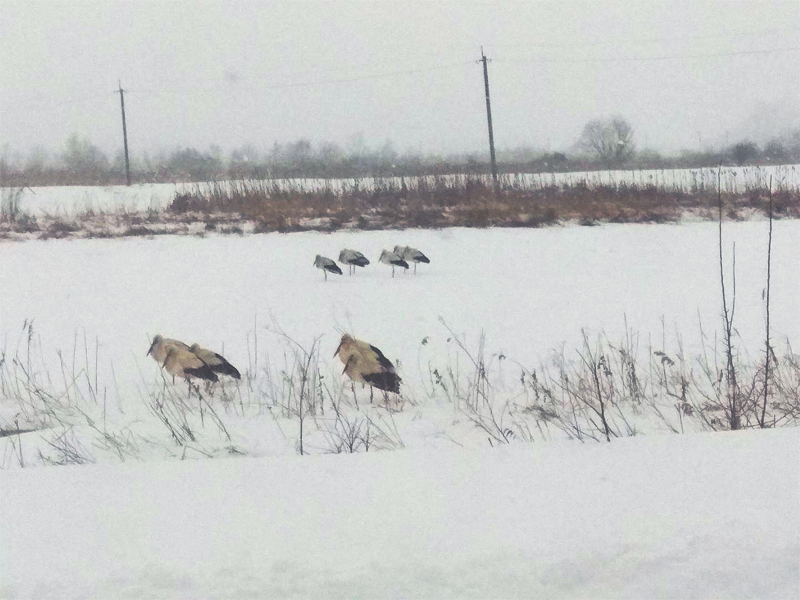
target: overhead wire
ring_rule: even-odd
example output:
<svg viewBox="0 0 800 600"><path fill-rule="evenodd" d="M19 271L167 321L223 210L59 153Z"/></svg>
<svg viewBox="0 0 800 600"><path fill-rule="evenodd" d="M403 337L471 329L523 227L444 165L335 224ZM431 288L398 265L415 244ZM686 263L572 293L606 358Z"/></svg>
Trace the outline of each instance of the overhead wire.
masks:
<svg viewBox="0 0 800 600"><path fill-rule="evenodd" d="M156 89L140 88L130 88L125 90L135 93L180 93L234 91L243 91L255 89L262 90L275 90L318 86L383 79L427 72L446 70L471 64L475 61L462 61L419 68L400 70L382 73L354 76L275 84L260 85L256 86L250 85L241 86L234 83L223 87L189 88ZM263 81L264 78L255 80Z"/></svg>
<svg viewBox="0 0 800 600"><path fill-rule="evenodd" d="M586 58L563 58L541 57L511 58L499 58L491 59L495 62L516 63L594 63L617 62L637 62L679 60L685 60L734 56L768 54L796 52L800 51L800 47L785 48L762 50L754 50L714 53L652 56L648 57L608 57Z"/></svg>
<svg viewBox="0 0 800 600"><path fill-rule="evenodd" d="M59 110L77 104L83 104L102 99L107 99L108 96L117 92L108 92L106 93L89 95L84 97L53 101L46 103L38 103L34 102L26 103L24 110L34 112L51 112L54 110Z"/></svg>
<svg viewBox="0 0 800 600"><path fill-rule="evenodd" d="M768 35L799 34L800 29L796 28L771 29L754 32L747 32L725 33L707 35L675 36L655 38L619 39L605 41L585 42L541 43L494 43L484 44L485 47L492 47L496 48L509 47L546 48L575 48L605 46L612 46L646 44L726 38L733 39L744 37L759 37Z"/></svg>
<svg viewBox="0 0 800 600"><path fill-rule="evenodd" d="M337 77L261 85L240 85L234 82L223 86L157 88L126 86L124 92L132 94L183 94L221 92L238 92L260 90L277 90L332 85L403 77L416 74L454 69L474 64L476 60L462 60L430 66L342 77ZM757 50L686 54L675 54L652 56L628 56L577 58L544 56L496 58L490 59L496 63L523 64L527 63L552 64L607 63L708 59L739 56L800 52L800 47L788 47ZM105 93L58 101L55 107L51 104L38 106L29 104L28 109L38 112L48 111L70 105L90 102L119 92L116 90ZM267 77L249 78L249 82L266 81ZM696 36L691 39L705 38L710 36ZM760 32L752 35L762 35L767 32Z"/></svg>

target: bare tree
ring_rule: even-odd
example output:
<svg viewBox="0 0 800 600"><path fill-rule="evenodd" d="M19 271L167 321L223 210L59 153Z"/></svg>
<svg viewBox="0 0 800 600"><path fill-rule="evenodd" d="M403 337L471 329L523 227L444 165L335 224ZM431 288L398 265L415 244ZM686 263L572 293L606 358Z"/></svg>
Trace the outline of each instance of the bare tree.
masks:
<svg viewBox="0 0 800 600"><path fill-rule="evenodd" d="M105 154L87 138L81 138L76 134L72 134L67 140L65 149L62 153L61 157L66 168L71 171L77 173L97 173L108 170L109 162Z"/></svg>
<svg viewBox="0 0 800 600"><path fill-rule="evenodd" d="M736 144L730 148L730 152L731 156L736 163L740 165L750 162L759 158L760 151L757 145L751 141L743 141Z"/></svg>
<svg viewBox="0 0 800 600"><path fill-rule="evenodd" d="M583 150L593 153L602 161L608 165L615 165L623 163L634 155L633 135L634 131L631 125L622 117L615 116L609 119L596 119L586 123L578 143Z"/></svg>

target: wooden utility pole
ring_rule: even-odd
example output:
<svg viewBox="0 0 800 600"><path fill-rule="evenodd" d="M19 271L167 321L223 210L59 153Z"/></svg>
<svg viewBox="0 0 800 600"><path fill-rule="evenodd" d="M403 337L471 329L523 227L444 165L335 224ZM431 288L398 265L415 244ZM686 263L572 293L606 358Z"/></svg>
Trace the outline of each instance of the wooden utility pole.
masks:
<svg viewBox="0 0 800 600"><path fill-rule="evenodd" d="M121 87L121 82L120 80L118 91L120 95L121 105L122 123L123 129L124 151L125 155L126 177L127 186L131 185L128 145L124 99L124 91Z"/></svg>
<svg viewBox="0 0 800 600"><path fill-rule="evenodd" d="M483 54L483 49L481 46L481 53L482 57L479 62L483 62L483 71L485 88L485 92L487 115L490 151L492 175L495 187L496 189L498 185L497 176L497 169L494 142L493 133L491 108L488 76L487 57Z"/></svg>

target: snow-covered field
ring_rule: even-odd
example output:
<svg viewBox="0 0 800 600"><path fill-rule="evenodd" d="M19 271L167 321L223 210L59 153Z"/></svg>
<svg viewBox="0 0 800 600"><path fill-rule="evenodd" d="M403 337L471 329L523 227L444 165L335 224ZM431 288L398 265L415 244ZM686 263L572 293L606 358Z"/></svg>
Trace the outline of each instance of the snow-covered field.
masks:
<svg viewBox="0 0 800 600"><path fill-rule="evenodd" d="M178 192L195 189L199 184L139 184L131 186L63 186L25 188L20 197L20 210L37 217L46 216L71 217L89 212L141 212L166 208ZM717 169L699 168L695 169L674 169L607 171L503 175L504 181L510 185L529 187L552 185L589 185L630 183L640 185L652 185L670 190L717 189ZM721 182L724 191L742 193L753 188L766 189L772 176L774 189L800 189L800 164L757 167L722 167ZM432 186L433 177L417 178L304 179L278 180L276 184L283 187L309 191L324 189L338 190L358 188L369 189L376 185L393 185L400 188L401 182L413 189L421 180ZM440 178L455 183L465 176L454 175Z"/></svg>
<svg viewBox="0 0 800 600"><path fill-rule="evenodd" d="M562 443L371 454L54 468L5 472L0 475L0 596L8 598L557 598L792 599L800 595L800 483L797 466L800 430L795 429L626 439L606 446Z"/></svg>
<svg viewBox="0 0 800 600"><path fill-rule="evenodd" d="M569 441L555 429L532 430L533 444L521 443L519 422L511 445L499 447L434 380L433 372L470 373L469 359L458 340L475 356L483 333L494 393L519 406L525 403L512 385L525 370L549 361L554 350L576 359L584 328L590 340L604 332L614 342L634 333L640 353L663 349L674 357L679 339L689 356L713 344L721 329L716 223L686 223L679 225L615 225L537 229L350 232L107 240L57 240L0 243L0 427L45 428L0 440L0 597L244 598L249 597L549 597L800 598L799 430L661 436L668 427L651 419L635 424L642 436L600 444ZM241 383L218 390L205 411L184 408L192 436L178 444L154 412L160 403L192 402L183 383L171 384L145 352L156 333L219 350L245 374ZM353 395L333 354L343 330L375 344L399 365L404 399L392 412L358 388L359 408L350 403L345 418L363 429L359 456L331 455L344 436L330 402L349 403ZM767 224L762 221L724 224L726 262L736 241L736 348L757 358L763 346ZM771 328L775 346L799 346L800 221L776 221L772 249ZM295 341L307 351L319 337L315 386L326 403L306 416L302 449L296 407ZM316 253L336 258L342 247L360 248L374 263L353 276L324 276L311 266ZM396 244L418 246L433 262L396 277L376 257ZM363 433L372 434L370 451L364 454ZM49 463L84 463L80 466L41 468Z"/></svg>

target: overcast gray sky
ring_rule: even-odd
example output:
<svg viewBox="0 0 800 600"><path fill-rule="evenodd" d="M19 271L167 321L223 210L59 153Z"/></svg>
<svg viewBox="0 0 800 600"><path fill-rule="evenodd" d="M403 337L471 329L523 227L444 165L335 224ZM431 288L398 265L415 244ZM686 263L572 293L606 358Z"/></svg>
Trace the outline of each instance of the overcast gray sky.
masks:
<svg viewBox="0 0 800 600"><path fill-rule="evenodd" d="M800 125L800 1L656 2L652 1L550 2L278 1L29 1L0 0L0 146L23 154L36 145L59 151L70 134L85 136L111 154L121 147L120 95L112 93L120 79L124 87L131 153L190 146L203 150L216 143L226 151L249 143L266 150L274 143L307 138L313 142L332 141L347 147L360 135L372 147L391 140L398 151L449 152L484 150L487 140L480 46L488 57L496 145L500 149L527 146L561 151L573 144L587 120L618 113L635 127L637 146L669 151L749 137L762 138Z"/></svg>

